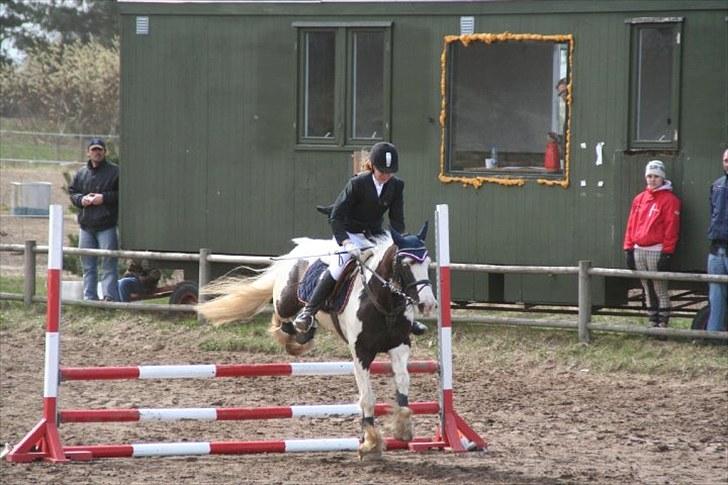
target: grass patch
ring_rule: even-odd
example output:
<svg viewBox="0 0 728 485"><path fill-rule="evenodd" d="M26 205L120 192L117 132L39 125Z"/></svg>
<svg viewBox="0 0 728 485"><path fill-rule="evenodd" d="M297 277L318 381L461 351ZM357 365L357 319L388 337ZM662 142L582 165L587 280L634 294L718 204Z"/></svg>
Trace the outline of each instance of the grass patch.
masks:
<svg viewBox="0 0 728 485"><path fill-rule="evenodd" d="M499 368L507 372L513 369L536 369L551 368L605 375L616 373L693 378L703 377L723 382L728 378L728 353L725 345L687 340L662 340L650 337L593 332L592 344L580 345L575 331L458 323L453 328L453 350L455 366ZM119 325L127 331L149 332L149 339L174 340L176 335L189 333L200 350L208 352L249 352L280 356L285 352L268 333L269 317L262 314L250 322L223 326L218 328L198 323L194 314L167 314L101 309L67 305L62 310L62 327L65 334L98 338L119 333ZM39 332L45 327L45 304L35 304L27 309L21 302L0 301L0 331ZM314 350L305 357L317 360L343 360L349 358L349 350L335 333L321 330L317 333ZM435 325L430 325L431 332L414 340L412 354L420 358L435 357L437 349L437 333Z"/></svg>
<svg viewBox="0 0 728 485"><path fill-rule="evenodd" d="M272 337L268 331L270 320L269 315L259 315L251 321L243 323L227 325L213 329L205 340L201 342L199 346L201 350L210 351L239 351L258 352L268 354L279 354L283 351L281 347ZM338 336L326 331L318 331L316 338L316 344L312 352L308 353L309 356L326 356L345 357L349 355L348 350Z"/></svg>
<svg viewBox="0 0 728 485"><path fill-rule="evenodd" d="M661 340L650 337L594 332L590 345L579 345L575 331L471 325L461 323L456 326L453 336L456 358L482 360L484 355L493 360L495 365L505 368L513 366L559 366L599 373L624 372L647 375L677 375L687 377L728 375L728 355L725 345L705 343L687 340Z"/></svg>
<svg viewBox="0 0 728 485"><path fill-rule="evenodd" d="M21 276L5 276L0 278L0 292L13 293L22 295L24 290L24 278ZM46 279L36 277L36 283L35 287L36 295L46 295Z"/></svg>

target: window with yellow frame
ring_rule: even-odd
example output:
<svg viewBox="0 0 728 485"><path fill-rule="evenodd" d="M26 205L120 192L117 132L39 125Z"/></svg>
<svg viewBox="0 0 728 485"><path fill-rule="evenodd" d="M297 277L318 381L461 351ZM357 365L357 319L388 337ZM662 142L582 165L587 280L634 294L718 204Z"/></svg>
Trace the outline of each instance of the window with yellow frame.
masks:
<svg viewBox="0 0 728 485"><path fill-rule="evenodd" d="M446 183L458 183L478 187L485 183L508 185L522 185L531 180L542 184L568 187L569 180L571 109L573 98L572 63L574 44L573 35L502 34L474 34L445 37L441 60L441 146L439 179Z"/></svg>

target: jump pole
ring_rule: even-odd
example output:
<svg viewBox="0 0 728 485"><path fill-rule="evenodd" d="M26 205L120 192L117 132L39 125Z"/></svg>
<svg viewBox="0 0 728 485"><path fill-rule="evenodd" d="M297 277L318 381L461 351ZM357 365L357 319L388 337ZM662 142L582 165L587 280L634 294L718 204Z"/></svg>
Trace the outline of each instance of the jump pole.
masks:
<svg viewBox="0 0 728 485"><path fill-rule="evenodd" d="M45 348L43 406L43 417L35 427L13 448L6 458L12 462L26 462L40 459L53 462L66 462L70 459L87 460L92 458L91 453L84 451L65 451L60 440L57 424L57 402L59 382L59 363L60 349L59 328L61 313L61 297L60 286L62 266L63 211L61 205L50 205L49 212L47 291L47 302Z"/></svg>
<svg viewBox="0 0 728 485"><path fill-rule="evenodd" d="M446 448L452 451L457 452L487 449L487 443L455 412L453 393L452 360L452 325L450 304L451 300L451 291L449 239L449 210L446 204L436 205L435 217L437 270L439 311L438 318L438 358L440 365L440 426L439 439L432 442L414 442L410 444L410 449L418 451L430 448Z"/></svg>
<svg viewBox="0 0 728 485"><path fill-rule="evenodd" d="M359 438L306 439L300 440L158 443L116 445L62 446L58 431L59 415L69 422L130 421L193 419L204 420L260 419L354 413L356 405L300 406L264 408L121 409L113 410L71 410L59 412L57 402L60 375L66 380L192 378L273 375L331 375L352 373L345 363L282 364L260 365L144 366L116 368L60 368L59 328L61 303L60 292L63 222L61 205L52 205L50 209L49 240L47 330L45 339L44 402L43 419L11 450L6 459L12 462L27 462L41 459L53 462L109 457L302 452L327 451L357 451ZM440 426L434 439L416 438L410 442L386 439L387 449L408 449L416 451L438 448L459 452L486 449L486 444L454 410L452 379L448 210L446 205L438 205L436 211L437 267L440 314L438 320L439 362L410 362L410 372L430 373L440 371L440 403L412 403L415 414L431 414L440 410ZM383 362L379 368L372 369L374 373L387 373L390 369ZM387 411L386 405L377 405L378 414Z"/></svg>

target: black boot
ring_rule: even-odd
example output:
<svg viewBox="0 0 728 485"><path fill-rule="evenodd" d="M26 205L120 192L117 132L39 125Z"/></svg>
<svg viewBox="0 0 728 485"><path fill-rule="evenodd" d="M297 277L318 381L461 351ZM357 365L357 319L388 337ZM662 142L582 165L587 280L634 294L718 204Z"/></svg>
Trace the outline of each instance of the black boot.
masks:
<svg viewBox="0 0 728 485"><path fill-rule="evenodd" d="M294 321L294 325L298 332L307 332L313 326L315 314L319 311L335 286L336 281L327 270L319 280L311 296L310 301L298 315Z"/></svg>
<svg viewBox="0 0 728 485"><path fill-rule="evenodd" d="M423 334L427 332L428 328L426 325L418 321L414 320L411 324L411 333L417 336L423 335Z"/></svg>

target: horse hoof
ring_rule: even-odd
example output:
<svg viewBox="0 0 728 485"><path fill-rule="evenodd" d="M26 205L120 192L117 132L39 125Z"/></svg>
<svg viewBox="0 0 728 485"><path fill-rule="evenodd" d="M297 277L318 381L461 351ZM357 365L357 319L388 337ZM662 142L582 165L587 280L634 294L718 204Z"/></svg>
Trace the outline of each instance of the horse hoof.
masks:
<svg viewBox="0 0 728 485"><path fill-rule="evenodd" d="M412 420L412 410L408 407L401 407L395 406L392 411L390 418L391 419L390 423L392 435L396 439L404 441L411 441L414 436L414 428Z"/></svg>
<svg viewBox="0 0 728 485"><path fill-rule="evenodd" d="M384 446L384 441L379 430L372 426L366 426L364 429L364 435L363 440L358 449L358 453L360 461L369 461L382 459L382 454Z"/></svg>
<svg viewBox="0 0 728 485"><path fill-rule="evenodd" d="M375 453L377 452L366 452L359 449L359 460L363 462L379 461L383 460L383 455L381 452Z"/></svg>

